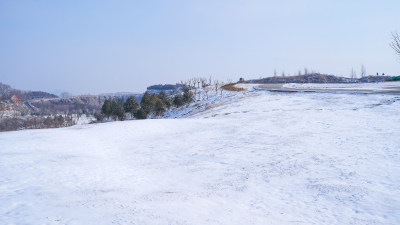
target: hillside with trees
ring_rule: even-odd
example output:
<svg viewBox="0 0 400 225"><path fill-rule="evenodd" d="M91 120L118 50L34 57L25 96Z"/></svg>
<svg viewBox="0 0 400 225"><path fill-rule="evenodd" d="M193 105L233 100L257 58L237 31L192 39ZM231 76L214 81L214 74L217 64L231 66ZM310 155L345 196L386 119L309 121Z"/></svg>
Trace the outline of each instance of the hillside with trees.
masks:
<svg viewBox="0 0 400 225"><path fill-rule="evenodd" d="M129 93L119 94L88 95L78 96L71 96L59 97L55 95L40 91L24 91L11 88L11 86L0 83L0 131L7 131L25 129L55 128L75 125L83 116L87 119L98 117L101 111L101 108L105 100L125 100L132 96L139 99L141 95Z"/></svg>
<svg viewBox="0 0 400 225"><path fill-rule="evenodd" d="M0 83L0 131L64 127L76 124L79 120L86 119L85 123L94 122L119 121L135 119L160 118L181 116L175 113L186 109L186 114L201 109L206 111L209 105L218 98L223 98L223 91L242 91L242 89L234 86L235 83L230 80L226 82L199 77L190 79L175 85L153 85L148 87L146 92L142 94L123 93L117 94L90 95L58 97L49 93L38 91L34 92L16 90L7 85ZM353 83L394 81L392 76L366 76L365 67L361 66L361 77L357 78L353 70L354 76L344 77L317 73L306 69L295 76L276 75L264 78L249 80L240 79L238 83Z"/></svg>
<svg viewBox="0 0 400 225"><path fill-rule="evenodd" d="M141 99L139 103L136 98L132 96L125 100L121 99L113 100L105 100L102 106L101 111L101 115L97 115L97 121L111 120L109 119L122 121L126 119L140 119L155 118L162 117L166 111L173 107L177 108L193 102L194 98L193 94L189 88L185 88L183 93L179 93L174 95L167 95L163 89L159 94L145 92Z"/></svg>

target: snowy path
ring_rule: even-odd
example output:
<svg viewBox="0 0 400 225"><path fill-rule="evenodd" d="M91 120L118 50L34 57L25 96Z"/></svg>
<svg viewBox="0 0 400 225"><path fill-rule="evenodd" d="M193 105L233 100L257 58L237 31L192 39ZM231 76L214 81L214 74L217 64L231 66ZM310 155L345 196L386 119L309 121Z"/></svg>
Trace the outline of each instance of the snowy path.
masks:
<svg viewBox="0 0 400 225"><path fill-rule="evenodd" d="M252 95L196 115L191 118L116 122L103 124L78 126L68 128L0 133L0 224L400 224L400 99L396 96L378 95L314 94L305 93L285 94L273 94L261 91L256 95Z"/></svg>

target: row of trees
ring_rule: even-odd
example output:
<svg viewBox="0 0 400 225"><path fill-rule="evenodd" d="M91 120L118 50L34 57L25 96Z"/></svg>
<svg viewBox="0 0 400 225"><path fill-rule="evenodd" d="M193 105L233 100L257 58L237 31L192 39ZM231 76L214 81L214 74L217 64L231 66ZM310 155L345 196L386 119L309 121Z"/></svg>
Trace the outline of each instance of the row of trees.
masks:
<svg viewBox="0 0 400 225"><path fill-rule="evenodd" d="M393 32L392 35L392 40L389 44L390 46L395 52L399 57L400 55L400 34L397 32ZM360 76L362 77L366 76L366 70L364 65L361 65ZM350 75L350 77L354 79L357 78L357 75L354 69L352 68ZM304 71L304 75L307 75L309 72L307 68L305 68ZM274 71L274 77L278 76L277 75L277 73L275 69ZM285 73L283 71L282 73L282 77L285 77ZM298 75L302 75L302 72L300 71L299 70ZM314 71L311 72L314 73Z"/></svg>
<svg viewBox="0 0 400 225"><path fill-rule="evenodd" d="M141 99L140 104L135 97L131 96L125 101L121 100L105 100L105 101L101 109L101 115L96 115L98 120L102 120L104 116L109 119L111 117L115 120L125 120L128 114L131 118L142 119L146 119L149 115L160 116L164 114L166 110L172 107L180 107L193 101L194 99L193 93L191 92L189 88L185 88L183 92L172 96L168 96L163 90L158 94L153 94L146 92Z"/></svg>
<svg viewBox="0 0 400 225"><path fill-rule="evenodd" d="M292 75L289 73L286 74L283 70L281 74L280 77L284 77L289 76L287 77L294 76L309 75L314 74L318 74L321 72L311 69L307 69L309 68L305 67L304 70L305 71L299 70L296 75L296 73L293 73ZM273 76L274 77L279 77L278 73L276 69L274 69Z"/></svg>
<svg viewBox="0 0 400 225"><path fill-rule="evenodd" d="M127 117L139 119L145 119L150 115L158 117L164 115L164 113L172 107L181 107L197 99L209 100L209 92L214 90L216 95L220 94L222 98L223 87L226 83L215 80L200 77L198 78L192 78L186 81L181 81L181 87L184 87L183 92L176 94L172 96L168 96L165 91L162 91L158 94L154 94L147 92L144 94L139 102L132 96L125 101L121 99L117 100L106 100L102 106L101 113L96 113L95 116L100 122L105 117L109 119L112 118L115 120L125 120ZM155 85L155 88L162 89L166 86L170 88L168 85ZM232 80L228 80L227 84L232 83Z"/></svg>
<svg viewBox="0 0 400 225"><path fill-rule="evenodd" d="M72 115L68 116L56 115L52 116L42 117L39 116L37 117L19 118L6 118L1 120L0 123L0 131L7 131L27 129L34 129L53 128L66 127L71 126L76 124L75 120L73 119Z"/></svg>
<svg viewBox="0 0 400 225"><path fill-rule="evenodd" d="M316 74L320 74L318 71L314 70L309 70L309 69L305 67L304 70L304 71L299 70L297 74L295 73L294 72L293 76L298 76ZM364 65L362 63L360 71L360 76L362 77L366 76L366 69ZM350 78L355 79L357 78L357 74L353 67L351 70L350 77ZM280 77L284 77L289 76L290 78L291 74L289 73L287 74L283 71L280 76ZM275 68L273 77L278 77L278 74Z"/></svg>
<svg viewBox="0 0 400 225"><path fill-rule="evenodd" d="M211 91L215 91L215 92L216 97L219 93L222 98L223 96L224 85L231 84L233 83L232 79L228 79L226 83L222 81L216 80L212 80L211 76L208 79L203 77L195 77L190 79L186 81L181 81L181 84L186 87L187 87L193 91L194 97L198 99L209 100L209 94Z"/></svg>
<svg viewBox="0 0 400 225"><path fill-rule="evenodd" d="M362 63L360 71L360 75L361 77L365 77L366 75L366 69L364 65ZM358 77L356 72L353 68L351 69L350 78L354 79L357 79Z"/></svg>

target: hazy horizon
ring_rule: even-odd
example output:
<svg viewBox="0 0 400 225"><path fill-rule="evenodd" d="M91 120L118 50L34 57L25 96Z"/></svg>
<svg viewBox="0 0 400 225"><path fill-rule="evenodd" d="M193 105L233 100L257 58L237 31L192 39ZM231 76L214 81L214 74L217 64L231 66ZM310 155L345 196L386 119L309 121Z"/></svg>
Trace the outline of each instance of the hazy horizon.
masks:
<svg viewBox="0 0 400 225"><path fill-rule="evenodd" d="M398 75L400 63L390 46L391 32L400 30L398 11L400 7L397 1L320 1L314 0L273 2L257 0L245 1L161 1L146 2L126 1L111 2L99 1L58 2L52 1L6 1L0 1L0 28L2 32L0 39L0 82L21 90L66 91L75 94L91 94L115 92L143 92L149 85L181 82L192 77L210 77L221 80L272 76L275 69L279 74L296 74L305 67L323 73L349 77L352 68L359 74L362 63L366 68L368 74L384 73L388 75Z"/></svg>

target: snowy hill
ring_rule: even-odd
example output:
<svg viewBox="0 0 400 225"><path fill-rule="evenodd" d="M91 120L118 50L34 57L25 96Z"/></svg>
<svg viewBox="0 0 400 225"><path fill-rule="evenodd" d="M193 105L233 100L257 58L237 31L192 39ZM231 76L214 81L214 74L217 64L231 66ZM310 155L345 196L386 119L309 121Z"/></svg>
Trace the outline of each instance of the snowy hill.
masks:
<svg viewBox="0 0 400 225"><path fill-rule="evenodd" d="M187 109L169 112L169 117L177 119L140 120L76 126L58 129L34 130L0 133L0 224L400 224L400 141L400 99L397 95L371 94L291 93L278 93L253 89L253 85L242 85L249 90L242 92L226 92L224 96L210 95L209 100L195 102Z"/></svg>

